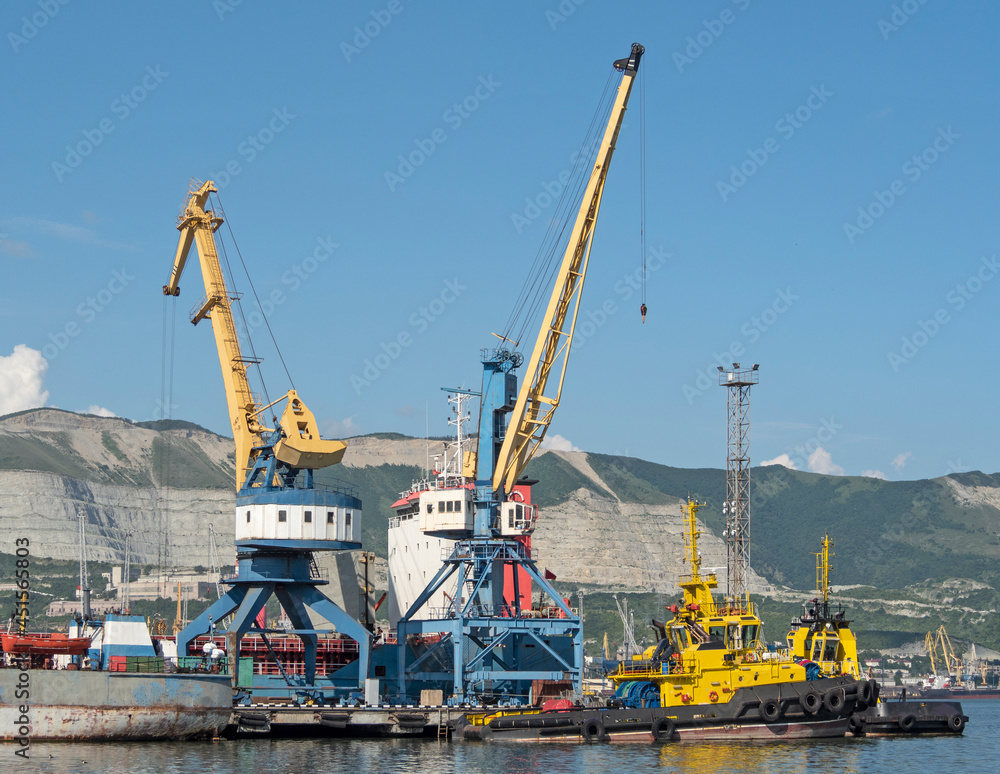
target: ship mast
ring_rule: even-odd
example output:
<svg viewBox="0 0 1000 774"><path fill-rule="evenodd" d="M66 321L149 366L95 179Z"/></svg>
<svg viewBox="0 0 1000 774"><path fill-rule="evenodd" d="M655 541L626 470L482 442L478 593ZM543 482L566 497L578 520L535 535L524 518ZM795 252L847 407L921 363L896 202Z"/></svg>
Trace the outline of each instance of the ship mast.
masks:
<svg viewBox="0 0 1000 774"><path fill-rule="evenodd" d="M85 511L79 510L77 514L79 525L79 576L81 607L81 612L84 623L91 618L90 597L91 590L89 587L86 553L86 536L85 532L86 518Z"/></svg>
<svg viewBox="0 0 1000 774"><path fill-rule="evenodd" d="M815 554L817 559L816 570L816 583L825 612L828 608L829 594L829 576L831 568L830 559L833 554L829 551L833 544L828 535L829 534L825 534L822 543L822 551Z"/></svg>
<svg viewBox="0 0 1000 774"><path fill-rule="evenodd" d="M697 547L697 540L701 533L697 528L696 514L701 505L694 501L689 499L686 507L682 506L682 510L686 513L685 518L685 560L691 568L690 581L697 584L701 582L700 573L701 557Z"/></svg>

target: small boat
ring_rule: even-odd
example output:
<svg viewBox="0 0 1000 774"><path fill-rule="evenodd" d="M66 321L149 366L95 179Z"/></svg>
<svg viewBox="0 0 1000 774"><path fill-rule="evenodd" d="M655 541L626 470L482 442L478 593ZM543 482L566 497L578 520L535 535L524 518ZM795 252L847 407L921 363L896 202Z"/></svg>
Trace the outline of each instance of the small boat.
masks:
<svg viewBox="0 0 1000 774"><path fill-rule="evenodd" d="M91 643L91 637L87 636L79 637L72 637L62 633L2 633L0 637L3 652L14 655L86 655Z"/></svg>
<svg viewBox="0 0 1000 774"><path fill-rule="evenodd" d="M794 621L788 634L788 646L794 657L816 676L825 677L848 674L860 681L862 677L856 638L843 609L831 610L829 573L833 542L825 535L821 545L823 550L816 554L817 584L819 595L804 606L802 615ZM961 703L918 694L917 700L906 701L905 690L901 699L895 700L880 697L880 684L874 680L862 682L848 728L853 736L871 736L929 734L962 734L969 719L963 712Z"/></svg>

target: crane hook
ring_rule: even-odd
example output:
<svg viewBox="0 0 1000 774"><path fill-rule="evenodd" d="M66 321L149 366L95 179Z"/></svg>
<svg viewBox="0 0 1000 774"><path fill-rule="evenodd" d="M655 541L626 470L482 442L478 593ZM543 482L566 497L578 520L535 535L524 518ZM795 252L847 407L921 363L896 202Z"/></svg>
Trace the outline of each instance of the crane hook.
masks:
<svg viewBox="0 0 1000 774"><path fill-rule="evenodd" d="M641 304L640 310L642 318L642 322L644 325L646 315L647 313L647 307L645 303Z"/></svg>

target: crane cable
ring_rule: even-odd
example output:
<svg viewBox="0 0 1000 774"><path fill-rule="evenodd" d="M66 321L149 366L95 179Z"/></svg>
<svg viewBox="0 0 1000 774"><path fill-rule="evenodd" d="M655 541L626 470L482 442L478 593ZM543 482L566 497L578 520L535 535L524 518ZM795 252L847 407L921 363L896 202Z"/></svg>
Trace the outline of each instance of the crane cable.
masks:
<svg viewBox="0 0 1000 774"><path fill-rule="evenodd" d="M645 90L644 68L639 74L640 108L639 132L640 138L640 238L641 304L640 308L642 323L644 324L647 312L646 299L647 270L646 261L645 229L646 211L646 173Z"/></svg>
<svg viewBox="0 0 1000 774"><path fill-rule="evenodd" d="M579 202L589 182L590 175L600 144L601 132L606 123L613 103L615 76L614 71L609 77L589 127L576 162L571 173L571 183L565 187L549 224L538 253L533 270L528 279L529 285L523 308L524 312L516 338L518 342L532 329L553 284L560 265Z"/></svg>
<svg viewBox="0 0 1000 774"><path fill-rule="evenodd" d="M560 265L563 250L556 249L563 246L572 225L576 207L589 181L589 172L593 167L594 158L600 146L601 132L605 126L613 103L614 88L622 75L613 70L607 81L570 174L570 182L563 189L540 246L504 330L504 337L519 343L538 315Z"/></svg>
<svg viewBox="0 0 1000 774"><path fill-rule="evenodd" d="M176 303L171 303L174 297L164 296L162 320L161 355L161 386L159 416L155 419L164 420L172 420L172 394L173 390L176 318ZM157 558L159 577L163 577L164 563L168 561L170 496L171 480L170 476L172 447L169 436L164 434L161 440L163 450L160 462L159 478L162 489L159 534L157 538ZM165 424L162 429L169 429L169 425Z"/></svg>
<svg viewBox="0 0 1000 774"><path fill-rule="evenodd" d="M292 389L296 389L263 307L234 235L229 219L226 215L219 196L216 191L215 198L234 245L236 251L262 318ZM238 305L241 319L243 323L253 359L257 361L257 358L249 328L242 309L242 305ZM259 362L255 364L267 402L271 402L265 386L262 372ZM232 281L235 285L235 279L231 269L223 240L219 240L222 246L224 258Z"/></svg>

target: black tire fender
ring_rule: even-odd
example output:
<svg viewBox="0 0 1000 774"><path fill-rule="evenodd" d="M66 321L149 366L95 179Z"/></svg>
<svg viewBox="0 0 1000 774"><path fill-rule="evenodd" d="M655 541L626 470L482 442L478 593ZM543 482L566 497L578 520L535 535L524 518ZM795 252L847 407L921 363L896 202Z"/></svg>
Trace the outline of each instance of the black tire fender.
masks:
<svg viewBox="0 0 1000 774"><path fill-rule="evenodd" d="M846 695L843 687L835 687L826 692L823 698L823 705L828 712L837 713L842 710L846 702Z"/></svg>
<svg viewBox="0 0 1000 774"><path fill-rule="evenodd" d="M881 689L880 683L873 678L868 681L872 686L872 704L876 703L880 695Z"/></svg>
<svg viewBox="0 0 1000 774"><path fill-rule="evenodd" d="M873 704L873 689L872 684L868 681L858 682L858 701L867 706Z"/></svg>
<svg viewBox="0 0 1000 774"><path fill-rule="evenodd" d="M957 733L961 733L964 729L966 721L964 716L960 714L951 715L948 721L948 725L950 730Z"/></svg>
<svg viewBox="0 0 1000 774"><path fill-rule="evenodd" d="M899 719L898 723L901 730L905 732L908 732L912 730L916 721L916 717L912 714L906 714Z"/></svg>
<svg viewBox="0 0 1000 774"><path fill-rule="evenodd" d="M608 738L606 730L603 724L599 719L593 718L584 721L581 727L581 734L585 742L590 743L604 741Z"/></svg>
<svg viewBox="0 0 1000 774"><path fill-rule="evenodd" d="M782 714L780 702L774 699L768 699L761 703L760 714L764 721L768 723L773 723L777 721L781 718Z"/></svg>
<svg viewBox="0 0 1000 774"><path fill-rule="evenodd" d="M852 715L849 720L848 729L853 736L861 736L864 732L864 721L859 715Z"/></svg>
<svg viewBox="0 0 1000 774"><path fill-rule="evenodd" d="M823 707L823 699L820 693L814 689L810 689L800 697L799 702L802 709L807 715L814 715Z"/></svg>
<svg viewBox="0 0 1000 774"><path fill-rule="evenodd" d="M674 722L671 718L665 717L659 717L653 720L651 727L651 732L654 740L665 742L672 741L674 736L675 726Z"/></svg>

